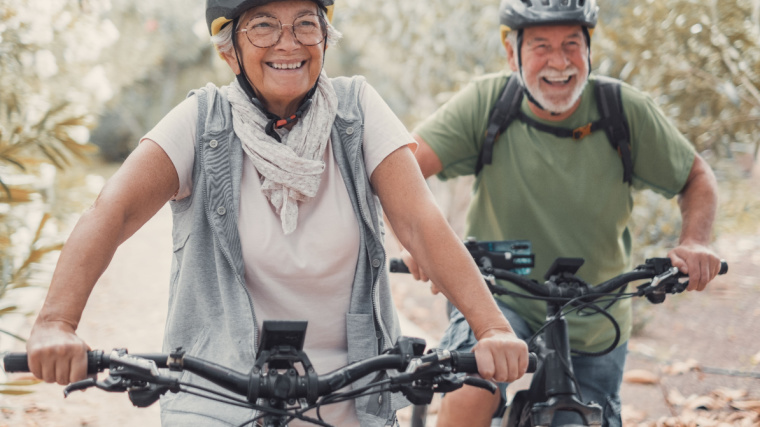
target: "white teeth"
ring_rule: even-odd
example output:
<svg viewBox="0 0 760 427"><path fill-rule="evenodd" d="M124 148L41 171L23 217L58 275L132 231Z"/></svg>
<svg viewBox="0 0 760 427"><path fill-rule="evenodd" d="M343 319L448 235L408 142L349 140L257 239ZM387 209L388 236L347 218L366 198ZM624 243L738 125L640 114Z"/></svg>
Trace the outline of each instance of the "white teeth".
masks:
<svg viewBox="0 0 760 427"><path fill-rule="evenodd" d="M271 63L271 66L276 69L297 69L301 67L304 63L305 62L298 62L300 63L283 64L275 63Z"/></svg>

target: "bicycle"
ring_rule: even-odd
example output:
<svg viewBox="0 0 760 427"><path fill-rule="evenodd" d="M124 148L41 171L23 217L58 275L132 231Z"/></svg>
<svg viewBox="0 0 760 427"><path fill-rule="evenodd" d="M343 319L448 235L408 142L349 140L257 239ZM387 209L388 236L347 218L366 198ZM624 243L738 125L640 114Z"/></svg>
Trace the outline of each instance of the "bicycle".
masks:
<svg viewBox="0 0 760 427"><path fill-rule="evenodd" d="M520 267L504 262L513 258L514 254L482 250L471 251L491 292L496 295L508 295L525 298L538 298L547 301L547 322L528 340L529 350L537 355L538 365L528 390L518 391L510 403L502 408L502 427L515 427L550 426L557 411L566 411L578 413L586 426L602 426L602 407L594 402L584 403L571 365L568 329L565 315L571 311L591 310L604 316L612 323L616 333L614 340L606 349L596 353L575 353L601 356L617 348L621 333L617 321L605 311L616 301L623 298L644 297L656 304L664 302L666 295L679 293L686 289L688 282L680 279L688 277L672 266L670 258L652 258L628 272L624 273L595 286L590 285L575 275L584 261L580 258L557 258L544 276L543 284L504 268ZM525 295L511 291L497 284L496 280L506 280L531 294ZM401 259L392 259L390 265L391 272L409 272ZM412 427L423 427L425 419L416 407ZM632 281L649 280L637 287L635 292L625 292L625 287ZM483 246L473 239L469 239L465 244L474 247ZM728 269L727 263L722 260L720 274L725 274ZM599 307L599 303L609 303L604 307Z"/></svg>
<svg viewBox="0 0 760 427"><path fill-rule="evenodd" d="M468 384L495 392L498 388L492 383L476 377L454 375L458 373L477 373L477 364L473 353L434 349L424 352L426 342L420 338L400 337L393 348L380 355L348 365L323 375L317 375L303 349L307 321L264 321L261 342L250 373L242 373L211 362L187 355L181 348L167 354L129 354L126 349L116 349L107 354L103 350L88 351L88 374L93 375L108 370L108 376L102 381L92 377L67 385L64 390L64 397L75 391L93 387L110 392L127 392L130 400L136 407L146 407L155 403L165 392L189 393L258 411L257 415L239 426L284 427L293 419L300 419L317 425L331 427L320 417L318 409L325 405L385 391L400 392L413 404L428 404L436 392L449 392ZM181 382L177 377L161 373L160 368L175 372L187 371L209 380L232 394ZM3 358L6 372L29 372L26 353L10 353ZM352 390L342 391L345 387L366 376L393 370L397 371L383 378L376 378L365 386ZM532 354L528 371L536 370L536 357ZM306 412L317 408L317 418L306 416Z"/></svg>

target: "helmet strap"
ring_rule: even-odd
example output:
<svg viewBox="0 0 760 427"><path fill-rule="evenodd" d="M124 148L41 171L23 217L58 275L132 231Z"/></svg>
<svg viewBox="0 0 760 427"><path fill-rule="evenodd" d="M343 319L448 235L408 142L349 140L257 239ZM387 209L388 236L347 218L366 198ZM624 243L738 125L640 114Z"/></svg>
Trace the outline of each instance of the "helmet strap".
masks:
<svg viewBox="0 0 760 427"><path fill-rule="evenodd" d="M591 47L590 34L587 26L582 26L582 30L584 34L587 44L588 56L587 54L588 70L588 75L590 75L591 69Z"/></svg>
<svg viewBox="0 0 760 427"><path fill-rule="evenodd" d="M523 42L523 29L519 29L517 35L517 43L516 50L518 70L520 77L520 81L523 87L525 96L535 105L540 109L546 111L546 110L537 99L533 96L525 83L522 64L521 54L521 50Z"/></svg>

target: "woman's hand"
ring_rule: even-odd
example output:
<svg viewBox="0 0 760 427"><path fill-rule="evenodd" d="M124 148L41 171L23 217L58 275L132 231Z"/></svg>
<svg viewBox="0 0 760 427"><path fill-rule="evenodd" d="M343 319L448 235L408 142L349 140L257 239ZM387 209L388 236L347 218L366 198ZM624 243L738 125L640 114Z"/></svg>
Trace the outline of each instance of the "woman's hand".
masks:
<svg viewBox="0 0 760 427"><path fill-rule="evenodd" d="M480 376L485 379L500 382L512 382L523 376L527 370L529 358L527 344L513 333L499 330L490 330L483 335L473 349L475 355Z"/></svg>
<svg viewBox="0 0 760 427"><path fill-rule="evenodd" d="M77 336L73 327L66 322L58 321L47 322L38 319L27 342L28 362L29 367L34 376L49 383L57 382L59 384L64 385L85 379L87 374L87 358L86 353L89 348L83 340Z"/></svg>

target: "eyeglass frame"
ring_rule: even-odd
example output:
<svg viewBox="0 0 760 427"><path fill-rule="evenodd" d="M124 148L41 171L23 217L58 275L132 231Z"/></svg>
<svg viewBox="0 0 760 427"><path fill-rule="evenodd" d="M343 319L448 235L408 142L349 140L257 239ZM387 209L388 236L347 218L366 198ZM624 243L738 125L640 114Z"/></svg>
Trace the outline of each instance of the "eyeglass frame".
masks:
<svg viewBox="0 0 760 427"><path fill-rule="evenodd" d="M283 24L279 18L268 16L278 21L279 26L279 35L277 39L273 44L264 47L255 45L248 35L248 24L254 19L263 15L254 16L247 20L243 28L236 31L236 33L245 33L247 38L252 45L258 48L269 48L275 46L280 42L285 26L290 26L294 39L300 44L304 46L315 46L325 41L328 37L327 22L321 14L310 13L306 14L300 15L293 19L293 24ZM295 32L294 25L297 20L305 16L309 16L311 15L316 16L319 21L323 37L319 42L308 45L299 40Z"/></svg>

